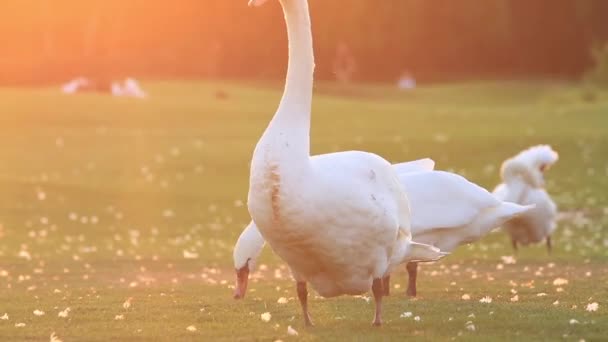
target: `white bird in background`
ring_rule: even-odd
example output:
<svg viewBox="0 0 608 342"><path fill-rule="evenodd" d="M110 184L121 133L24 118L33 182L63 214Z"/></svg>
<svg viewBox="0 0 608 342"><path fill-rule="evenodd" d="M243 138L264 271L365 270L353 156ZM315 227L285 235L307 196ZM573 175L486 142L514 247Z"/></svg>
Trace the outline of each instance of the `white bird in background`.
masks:
<svg viewBox="0 0 608 342"><path fill-rule="evenodd" d="M113 82L111 85L111 92L113 96L122 97L127 97L146 98L147 96L144 90L140 86L138 81L133 78L128 77L122 82Z"/></svg>
<svg viewBox="0 0 608 342"><path fill-rule="evenodd" d="M66 94L73 94L77 92L83 87L85 87L89 85L89 80L83 77L78 77L63 85L62 88L62 92Z"/></svg>
<svg viewBox="0 0 608 342"><path fill-rule="evenodd" d="M124 95L124 91L122 85L118 82L112 82L111 87L111 94L114 96L119 97Z"/></svg>
<svg viewBox="0 0 608 342"><path fill-rule="evenodd" d="M535 206L523 206L499 200L486 190L456 174L440 171L433 171L434 163L431 159L423 159L393 166L406 190L410 203L412 240L432 245L439 248L443 251L450 252L460 245L470 243L479 239L508 220L531 210ZM235 247L233 256L237 278L234 298L241 298L245 295L249 272L253 270L264 245L264 240L254 223L250 223L240 235ZM409 279L407 293L411 296L416 296L417 263L413 262L407 265ZM389 275L383 280L385 296L389 293Z"/></svg>
<svg viewBox="0 0 608 342"><path fill-rule="evenodd" d="M126 78L123 87L122 86L123 95L126 96L141 98L145 98L148 96L147 95L140 86L136 79L130 78Z"/></svg>
<svg viewBox="0 0 608 342"><path fill-rule="evenodd" d="M536 206L533 210L503 225L503 229L507 231L511 238L513 247L516 251L518 244L526 245L539 242L545 239L548 252L551 253L551 235L555 229L557 212L556 206L544 188L544 172L552 166L558 159L558 154L549 145L538 145L523 151L514 157L507 160L501 166L501 176L503 183L498 185L494 191L495 195L502 200L525 205L532 204Z"/></svg>
<svg viewBox="0 0 608 342"><path fill-rule="evenodd" d="M313 44L307 0L280 0L287 25L289 55L286 86L278 109L256 146L251 163L248 209L261 234L277 255L288 264L296 281L298 295L306 325L312 324L308 313L307 296L307 282L323 297L360 294L372 290L376 306L373 325L381 325L383 286L382 278L398 265L405 262L435 260L445 255L435 247L411 242L409 204L405 193L391 164L375 154L353 151L310 156L310 125L314 62ZM250 0L249 5L261 5L267 0Z"/></svg>

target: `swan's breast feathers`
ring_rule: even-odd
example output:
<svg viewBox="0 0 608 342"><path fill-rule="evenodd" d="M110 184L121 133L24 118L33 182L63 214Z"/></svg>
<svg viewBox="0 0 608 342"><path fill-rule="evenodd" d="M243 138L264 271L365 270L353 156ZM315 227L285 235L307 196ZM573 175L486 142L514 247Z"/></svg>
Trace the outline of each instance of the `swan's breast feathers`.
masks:
<svg viewBox="0 0 608 342"><path fill-rule="evenodd" d="M275 223L280 221L281 212L280 195L281 181L281 177L279 171L278 165L274 164L270 164L267 170L267 180L270 190L270 200L272 211L272 218Z"/></svg>

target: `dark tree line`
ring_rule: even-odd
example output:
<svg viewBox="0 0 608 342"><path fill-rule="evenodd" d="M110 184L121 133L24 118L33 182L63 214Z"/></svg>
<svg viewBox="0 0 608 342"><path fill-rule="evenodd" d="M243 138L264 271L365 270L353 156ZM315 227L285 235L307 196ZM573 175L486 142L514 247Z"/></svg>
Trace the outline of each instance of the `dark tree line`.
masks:
<svg viewBox="0 0 608 342"><path fill-rule="evenodd" d="M247 0L182 0L166 1L144 0L5 0L0 3L0 83L50 82L80 75L102 78L111 78L131 75L142 77L282 77L286 54L285 30L278 2L256 9L247 8ZM332 78L332 60L338 43L347 43L357 62L356 78L363 80L393 80L405 68L421 79L443 80L455 78L498 77L577 77L593 63L590 53L593 43L608 40L608 0L310 0L317 60L317 78Z"/></svg>

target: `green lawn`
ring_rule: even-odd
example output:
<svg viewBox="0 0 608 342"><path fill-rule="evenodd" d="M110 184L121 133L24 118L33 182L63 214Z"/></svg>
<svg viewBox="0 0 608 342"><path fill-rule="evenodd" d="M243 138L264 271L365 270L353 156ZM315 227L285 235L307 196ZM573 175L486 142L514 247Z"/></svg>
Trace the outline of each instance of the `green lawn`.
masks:
<svg viewBox="0 0 608 342"><path fill-rule="evenodd" d="M356 86L345 88L320 82L313 103L312 151L316 153L353 149L372 151L396 162L426 157L434 158L438 169L454 171L491 190L497 184L500 162L532 144L549 143L560 153L560 160L548 173L548 190L553 194L563 216L554 239L554 255L547 256L543 245L521 249L514 265L505 263L500 257L513 255L508 238L499 231L475 244L463 247L439 263L422 266L419 278L419 298L410 301L405 295L406 277L403 271L393 277L394 288L385 305L385 326L372 328L373 302L361 298L311 299L311 311L316 328L304 328L287 267L266 248L245 301L232 300L232 245L249 218L245 204L250 157L254 146L275 109L281 94L280 83L145 82L152 97L144 101L97 95L62 96L57 89L0 89L0 316L8 313L8 320L0 319L0 341L47 341L53 331L62 341L313 340L401 340L407 336L425 340L608 340L608 94L596 91L593 102L574 84L551 82L478 82L428 86L404 94L386 86ZM597 301L598 311L587 312L586 305ZM298 337L287 336L289 325L300 333ZM273 316L267 323L259 316L267 311ZM228 93L228 99L216 98L217 91ZM58 313L69 307L68 317L58 317ZM492 298L491 304L479 302L485 295ZM567 279L567 284L553 284L557 278ZM285 305L276 302L281 296L289 299ZM403 312L412 312L412 317L402 318ZM129 309L122 306L131 297Z"/></svg>

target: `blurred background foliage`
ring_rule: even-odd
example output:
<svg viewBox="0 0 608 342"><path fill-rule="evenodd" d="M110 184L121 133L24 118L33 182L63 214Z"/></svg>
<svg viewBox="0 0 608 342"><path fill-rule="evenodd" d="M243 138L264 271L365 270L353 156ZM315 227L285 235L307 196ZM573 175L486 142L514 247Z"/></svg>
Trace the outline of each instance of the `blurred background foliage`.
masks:
<svg viewBox="0 0 608 342"><path fill-rule="evenodd" d="M24 84L54 82L78 75L101 78L113 78L128 75L150 78L281 78L285 71L276 64L284 66L286 51L284 24L277 0L257 9L247 8L247 0L185 0L163 1L135 0L124 1L112 0L2 0L0 10L0 84ZM376 81L395 80L403 70L411 71L418 79L436 81L467 78L579 77L594 64L591 48L608 39L608 1L602 0L362 0L336 1L310 0L317 57L317 78L333 79L332 59L340 42L348 45L357 63L355 80Z"/></svg>

